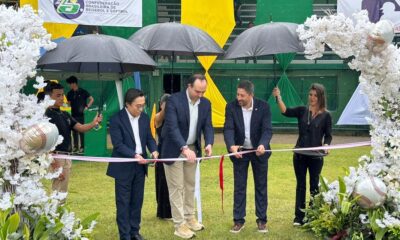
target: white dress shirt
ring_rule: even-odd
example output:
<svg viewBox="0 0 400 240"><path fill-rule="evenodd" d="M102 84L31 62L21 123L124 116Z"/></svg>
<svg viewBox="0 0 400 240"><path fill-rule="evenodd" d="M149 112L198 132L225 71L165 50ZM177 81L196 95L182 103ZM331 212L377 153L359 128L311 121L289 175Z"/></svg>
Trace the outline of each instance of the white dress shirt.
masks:
<svg viewBox="0 0 400 240"><path fill-rule="evenodd" d="M127 112L130 122L131 126L134 136L134 138L136 146L135 153L138 154L142 154L142 147L140 139L139 130L139 125L138 120L139 122L140 115L137 117L133 117L126 108L125 108Z"/></svg>
<svg viewBox="0 0 400 240"><path fill-rule="evenodd" d="M243 148L250 149L252 149L253 148L250 137L250 125L253 108L253 98L251 101L251 107L247 109L243 107L242 108L243 117L244 121L245 133L245 138L243 146Z"/></svg>
<svg viewBox="0 0 400 240"><path fill-rule="evenodd" d="M194 144L196 141L196 135L198 120L198 108L200 101L200 99L199 99L194 103L193 104L189 96L188 90L187 89L186 93L189 105L189 117L190 121L189 128L189 134L186 143L188 145Z"/></svg>

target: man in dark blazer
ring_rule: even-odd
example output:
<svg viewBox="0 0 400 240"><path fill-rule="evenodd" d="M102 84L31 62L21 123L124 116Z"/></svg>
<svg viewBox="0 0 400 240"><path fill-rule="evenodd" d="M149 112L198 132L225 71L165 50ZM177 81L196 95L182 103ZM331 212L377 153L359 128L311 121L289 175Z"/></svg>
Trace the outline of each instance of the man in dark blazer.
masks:
<svg viewBox="0 0 400 240"><path fill-rule="evenodd" d="M187 90L171 95L166 104L165 121L162 133L163 142L161 153L164 158L187 158L187 161L165 162L165 171L170 198L172 216L175 226L175 235L186 239L194 236L194 231L202 230L205 227L195 219L194 208L194 193L195 183L196 157L201 157L201 132L204 136L205 148L206 155L212 155L212 145L214 141L214 133L211 120L211 104L209 100L203 97L207 87L207 82L205 76L200 74L195 74L189 78Z"/></svg>
<svg viewBox="0 0 400 240"><path fill-rule="evenodd" d="M110 119L110 134L113 146L112 157L127 158L134 158L138 160L137 162L131 162L109 163L107 171L108 176L115 178L115 186L116 206L117 210L116 217L121 240L141 240L144 238L139 234L143 200L145 177L147 173L146 157L146 146L151 153L154 159L158 158L157 146L155 141L151 134L149 117L143 111L145 104L145 98L143 92L137 89L132 88L127 91L125 97L125 108L121 110Z"/></svg>
<svg viewBox="0 0 400 240"><path fill-rule="evenodd" d="M248 170L249 162L252 166L255 189L255 196L257 223L258 231L262 233L267 232L266 221L267 223L267 207L268 203L267 192L267 184L268 162L271 153L264 151L270 149L270 142L272 135L271 112L268 104L264 101L254 98L254 86L252 82L245 80L238 83L236 100L230 103L226 107L224 129L224 138L228 151L236 154L230 158L233 163L234 173L234 205L233 209L234 225L230 231L233 233L239 233L244 227L246 212L246 194ZM255 150L255 152L244 154L236 153L242 150Z"/></svg>

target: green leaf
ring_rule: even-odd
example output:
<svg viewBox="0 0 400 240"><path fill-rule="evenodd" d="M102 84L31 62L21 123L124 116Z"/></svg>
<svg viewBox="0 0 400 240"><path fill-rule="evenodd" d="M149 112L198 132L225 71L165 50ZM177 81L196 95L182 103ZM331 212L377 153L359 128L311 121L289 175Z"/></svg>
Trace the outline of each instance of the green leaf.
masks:
<svg viewBox="0 0 400 240"><path fill-rule="evenodd" d="M4 211L0 211L0 227L5 225L5 223L11 211L11 209L8 209Z"/></svg>
<svg viewBox="0 0 400 240"><path fill-rule="evenodd" d="M381 227L380 230L375 233L375 240L379 240L383 239L384 236L388 229L386 228L382 229Z"/></svg>
<svg viewBox="0 0 400 240"><path fill-rule="evenodd" d="M329 189L322 176L323 175L320 175L320 179L321 187L324 192L327 192Z"/></svg>
<svg viewBox="0 0 400 240"><path fill-rule="evenodd" d="M9 223L9 221L7 220L4 225L2 229L0 230L2 230L1 235L1 239L7 239L7 231Z"/></svg>
<svg viewBox="0 0 400 240"><path fill-rule="evenodd" d="M30 231L29 227L25 224L23 226L23 236L24 240L29 240L30 238Z"/></svg>
<svg viewBox="0 0 400 240"><path fill-rule="evenodd" d="M88 216L84 219L83 219L81 223L84 229L85 228L89 228L90 225L92 221L96 220L100 214L100 213L97 212L97 213L92 214Z"/></svg>
<svg viewBox="0 0 400 240"><path fill-rule="evenodd" d="M14 213L16 214L11 215L8 220L9 222L9 224L7 228L7 233L10 234L16 232L19 226L20 221L20 217L18 213Z"/></svg>
<svg viewBox="0 0 400 240"><path fill-rule="evenodd" d="M48 240L49 238L49 232L47 231L43 233L39 240Z"/></svg>
<svg viewBox="0 0 400 240"><path fill-rule="evenodd" d="M346 197L346 186L344 181L342 177L339 176L338 178L339 184L339 205L341 205L344 198L345 195Z"/></svg>
<svg viewBox="0 0 400 240"><path fill-rule="evenodd" d="M39 240L44 233L46 228L45 221L46 221L44 216L42 216L36 224L36 226L33 233L33 240Z"/></svg>
<svg viewBox="0 0 400 240"><path fill-rule="evenodd" d="M61 231L64 226L64 224L60 222L56 223L56 225L52 228L52 232L55 234L56 234Z"/></svg>

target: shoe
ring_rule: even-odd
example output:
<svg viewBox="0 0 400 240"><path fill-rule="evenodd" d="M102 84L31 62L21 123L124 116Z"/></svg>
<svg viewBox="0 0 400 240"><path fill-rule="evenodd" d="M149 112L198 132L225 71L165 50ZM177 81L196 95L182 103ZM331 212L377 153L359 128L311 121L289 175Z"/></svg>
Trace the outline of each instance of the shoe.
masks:
<svg viewBox="0 0 400 240"><path fill-rule="evenodd" d="M193 231L200 231L204 229L204 225L200 224L195 218L190 218L192 219L186 220L186 224L189 229Z"/></svg>
<svg viewBox="0 0 400 240"><path fill-rule="evenodd" d="M299 218L295 218L293 221L293 226L298 227L304 225L304 222L303 221L298 219Z"/></svg>
<svg viewBox="0 0 400 240"><path fill-rule="evenodd" d="M185 239L189 239L195 236L195 233L190 230L186 224L181 224L180 226L175 229L174 235L175 235L181 238Z"/></svg>
<svg viewBox="0 0 400 240"><path fill-rule="evenodd" d="M141 236L138 232L137 234L133 234L135 235L130 239L133 240L144 240L143 236Z"/></svg>
<svg viewBox="0 0 400 240"><path fill-rule="evenodd" d="M82 148L80 148L78 152L79 153L84 153L84 149Z"/></svg>
<svg viewBox="0 0 400 240"><path fill-rule="evenodd" d="M258 230L258 232L263 233L267 233L268 231L266 224L267 223L262 222L258 222L257 224Z"/></svg>
<svg viewBox="0 0 400 240"><path fill-rule="evenodd" d="M244 228L244 224L240 223L235 223L234 225L230 230L231 233L238 233Z"/></svg>

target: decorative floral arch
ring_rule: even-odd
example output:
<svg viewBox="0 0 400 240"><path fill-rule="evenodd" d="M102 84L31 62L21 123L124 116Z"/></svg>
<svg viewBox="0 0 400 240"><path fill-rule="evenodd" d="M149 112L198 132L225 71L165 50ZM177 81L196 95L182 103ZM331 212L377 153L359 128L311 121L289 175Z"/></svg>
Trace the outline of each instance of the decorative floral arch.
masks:
<svg viewBox="0 0 400 240"><path fill-rule="evenodd" d="M95 214L82 221L75 217L74 213L69 211L58 203L67 195L55 193L49 196L41 181L45 178L50 179L58 176L60 172L48 173L48 169L53 159L47 152L24 152L20 144L24 131L39 123L48 123L48 119L44 115L46 108L54 103L46 98L42 103L37 104L36 96L22 94L21 89L26 85L28 77L33 78L36 74L36 65L40 55L40 48L43 47L47 50L54 48L55 44L50 41L50 36L43 27L43 20L35 14L33 9L29 6L25 6L17 10L0 5L0 104L0 230L2 239L62 239L86 239L90 236L95 224ZM36 88L45 86L43 77L38 77ZM60 136L58 141L63 140Z"/></svg>
<svg viewBox="0 0 400 240"><path fill-rule="evenodd" d="M400 125L400 49L391 44L393 36L393 27L388 28L388 22L380 22L376 24L369 22L367 11L362 11L354 15L355 22L341 14L327 16L319 19L315 16L310 17L298 29L299 37L305 44L305 55L310 59L321 57L327 45L342 58L350 58L349 67L360 72L360 84L363 92L368 96L370 104L369 108L372 115L369 120L372 150L370 156L364 156L359 159L360 164L358 168L350 167L348 175L330 184L321 181L323 192L314 199L315 205L307 210L308 223L305 227L312 230L319 236L335 236L339 239L400 239ZM381 179L386 186L386 199L384 203L374 208L362 208L356 203L359 199L353 193L358 184L363 180L370 177Z"/></svg>

